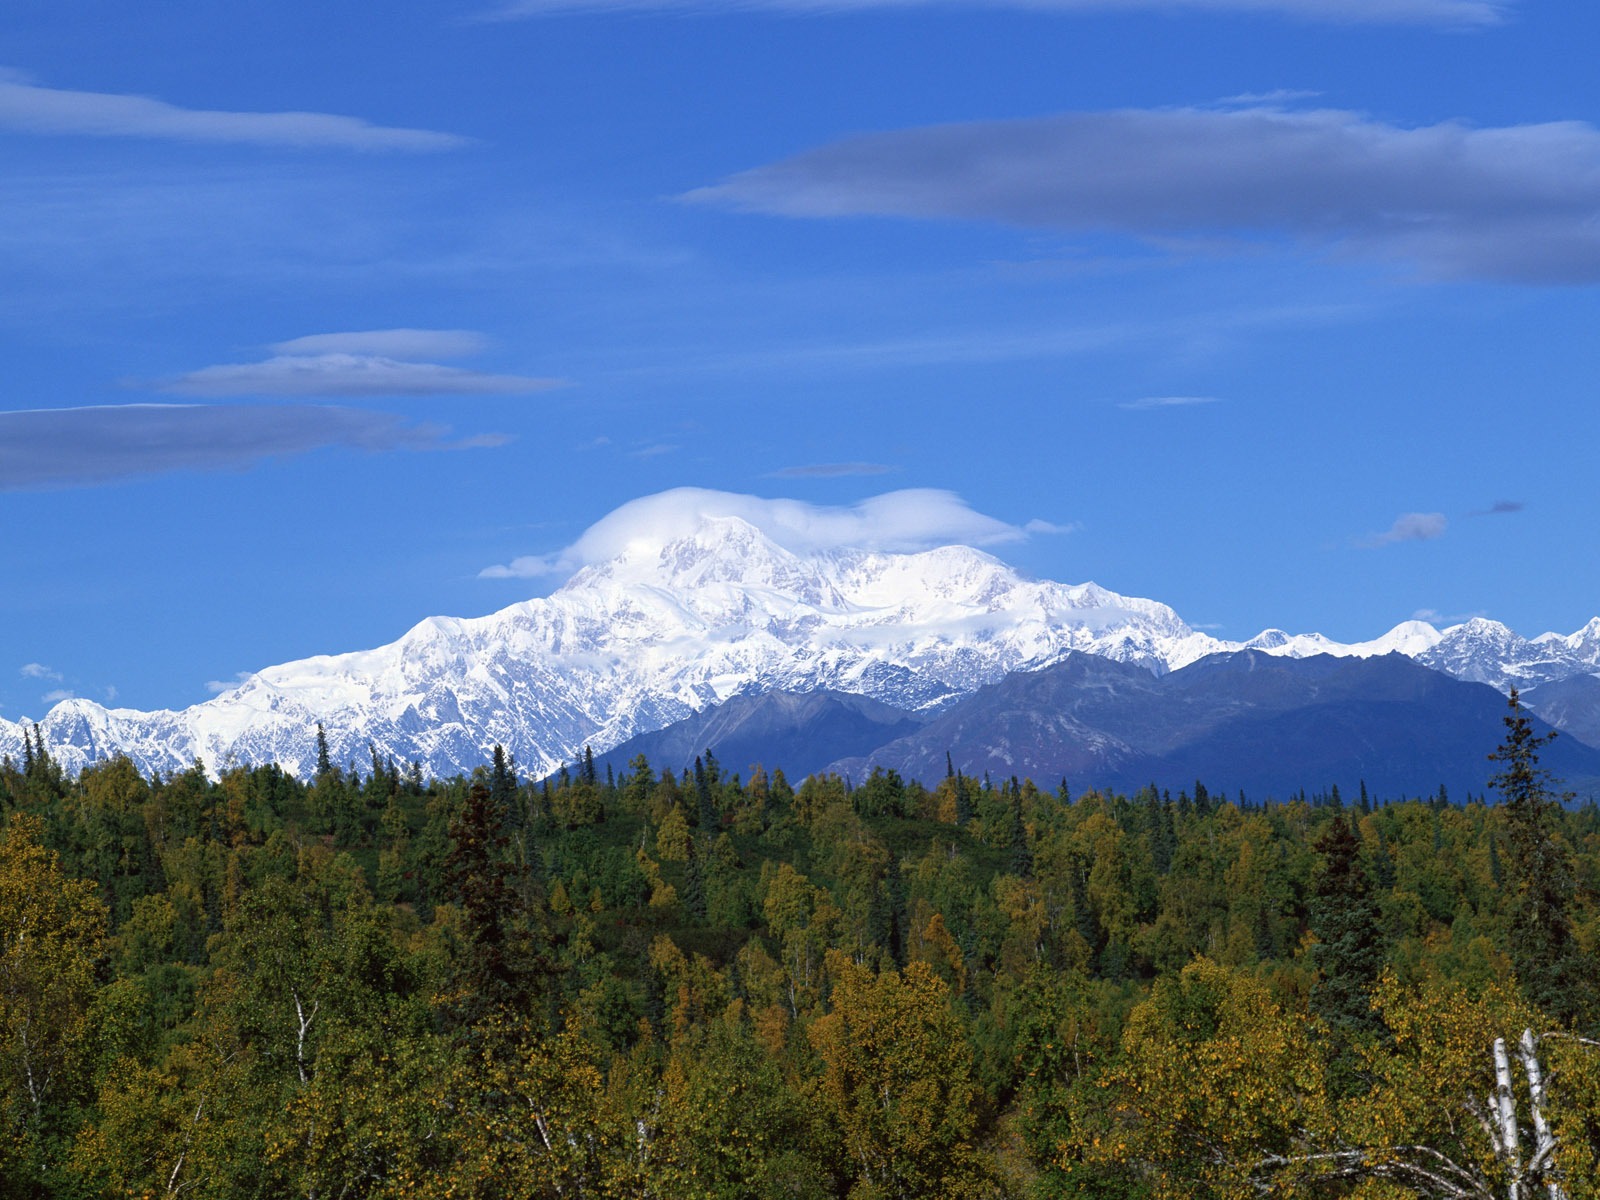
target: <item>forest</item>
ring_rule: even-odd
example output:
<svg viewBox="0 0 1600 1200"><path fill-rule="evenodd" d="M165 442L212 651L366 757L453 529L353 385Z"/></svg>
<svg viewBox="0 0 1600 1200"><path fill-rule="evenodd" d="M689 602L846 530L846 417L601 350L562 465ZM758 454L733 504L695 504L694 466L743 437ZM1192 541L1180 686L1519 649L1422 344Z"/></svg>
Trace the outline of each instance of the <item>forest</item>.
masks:
<svg viewBox="0 0 1600 1200"><path fill-rule="evenodd" d="M8 1197L263 1197L1052 1198L1413 1197L1581 1200L1600 1194L1600 810L1564 804L1514 695L1488 798L1340 796L1232 797L1193 787L1125 795L1005 779L820 776L790 782L777 765L720 763L709 750L683 771L637 758L619 775L585 757L552 780L527 781L499 748L472 776L441 780L384 759L319 766L304 782L271 765L145 777L124 757L66 776L41 740L0 766L0 1193Z"/></svg>

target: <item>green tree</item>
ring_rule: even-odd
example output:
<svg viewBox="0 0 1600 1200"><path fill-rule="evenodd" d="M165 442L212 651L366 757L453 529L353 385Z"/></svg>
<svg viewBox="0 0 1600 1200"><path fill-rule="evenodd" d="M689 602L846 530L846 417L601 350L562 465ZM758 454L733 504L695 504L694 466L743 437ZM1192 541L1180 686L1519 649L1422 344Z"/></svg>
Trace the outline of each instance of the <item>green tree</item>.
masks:
<svg viewBox="0 0 1600 1200"><path fill-rule="evenodd" d="M1311 961L1318 973L1312 996L1312 1009L1343 1037L1375 1028L1377 1022L1371 1007L1371 994L1383 967L1384 957L1378 907L1360 860L1360 844L1341 811L1336 813L1313 847L1323 858L1314 879L1309 925L1317 940L1310 950Z"/></svg>
<svg viewBox="0 0 1600 1200"><path fill-rule="evenodd" d="M1488 757L1501 766L1488 785L1500 794L1507 835L1506 883L1510 891L1510 952L1523 992L1536 1007L1560 1020L1569 1022L1594 1019L1594 972L1573 935L1570 913L1575 889L1568 852L1556 839L1554 828L1560 802L1551 773L1539 765L1538 752L1555 738L1555 730L1539 736L1521 705L1516 689L1509 696L1510 715L1503 718L1507 733L1499 748Z"/></svg>

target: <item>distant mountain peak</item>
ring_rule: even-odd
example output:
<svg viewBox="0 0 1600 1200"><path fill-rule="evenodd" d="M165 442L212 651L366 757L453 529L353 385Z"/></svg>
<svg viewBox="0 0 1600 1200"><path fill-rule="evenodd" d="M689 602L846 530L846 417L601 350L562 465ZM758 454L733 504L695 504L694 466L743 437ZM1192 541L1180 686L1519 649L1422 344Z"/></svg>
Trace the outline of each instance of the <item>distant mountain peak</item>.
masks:
<svg viewBox="0 0 1600 1200"><path fill-rule="evenodd" d="M904 711L927 714L1006 676L1084 653L1162 675L1219 652L1248 649L1296 659L1318 654L1366 657L1396 651L1457 677L1519 688L1600 669L1600 618L1568 638L1522 639L1497 622L1477 618L1441 632L1423 621L1404 622L1371 643L1340 644L1320 635L1269 629L1241 644L1196 631L1163 602L1126 596L1091 582L1072 585L1029 578L979 546L925 543L931 528L967 528L975 541L1001 541L1020 532L971 512L944 492L896 492L854 509L826 509L683 488L627 505L594 526L558 562L572 574L555 592L478 618L426 617L388 646L265 667L213 698L177 713L110 710L86 700L64 701L41 721L44 737L70 769L112 753L126 753L146 771L182 769L201 757L211 768L273 760L301 774L313 767L316 723L323 722L336 760L365 767L370 749L443 775L473 768L500 742L527 771L551 771L589 745L598 753L744 693L832 691L864 696ZM22 726L0 720L0 752L21 757Z"/></svg>

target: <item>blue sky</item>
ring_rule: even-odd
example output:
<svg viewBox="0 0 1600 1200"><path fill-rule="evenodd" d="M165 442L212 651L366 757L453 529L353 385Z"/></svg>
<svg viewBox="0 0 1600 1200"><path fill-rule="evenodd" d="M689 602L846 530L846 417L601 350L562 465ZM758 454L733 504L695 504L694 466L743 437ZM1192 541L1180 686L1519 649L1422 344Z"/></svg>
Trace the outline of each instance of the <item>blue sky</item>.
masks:
<svg viewBox="0 0 1600 1200"><path fill-rule="evenodd" d="M36 716L64 692L140 707L184 706L242 670L389 641L426 614L482 614L555 585L559 577L483 571L519 559L556 562L590 525L630 499L685 485L839 506L908 488L946 489L1005 527L1040 531L995 550L1030 573L1164 599L1192 623L1243 638L1270 624L1355 641L1415 615L1492 615L1526 634L1575 628L1600 611L1595 370L1600 264L1600 8L1576 1L1230 0L987 3L457 2L110 5L99 0L15 0L0 35L0 548L0 717Z"/></svg>

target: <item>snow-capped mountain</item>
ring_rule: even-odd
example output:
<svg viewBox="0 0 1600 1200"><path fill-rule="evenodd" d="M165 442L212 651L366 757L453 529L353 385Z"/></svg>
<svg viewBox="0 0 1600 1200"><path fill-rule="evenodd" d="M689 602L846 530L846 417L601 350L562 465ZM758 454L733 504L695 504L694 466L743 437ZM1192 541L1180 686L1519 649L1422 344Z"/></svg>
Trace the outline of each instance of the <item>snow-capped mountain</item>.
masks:
<svg viewBox="0 0 1600 1200"><path fill-rule="evenodd" d="M1092 583L1073 585L1027 579L987 552L958 545L916 552L792 549L740 516L704 516L686 531L630 537L613 556L582 567L556 592L475 619L428 618L387 647L266 667L223 695L181 711L112 710L82 699L61 702L39 723L45 742L68 769L121 751L146 771L186 769L199 757L210 769L273 760L301 774L314 767L315 725L323 722L336 760L365 767L369 749L444 775L473 768L500 742L528 772L551 771L590 744L598 752L744 692L832 690L863 695L908 710L930 710L1017 670L1042 667L1077 649L1163 674L1218 651L1242 648L1189 628L1167 605L1113 593ZM1286 655L1403 653L1459 677L1520 686L1600 668L1599 619L1572 636L1524 640L1492 622L1476 621L1442 631L1408 621L1374 642L1343 646L1318 636L1268 631L1242 646ZM22 725L0 722L0 752L22 755Z"/></svg>

